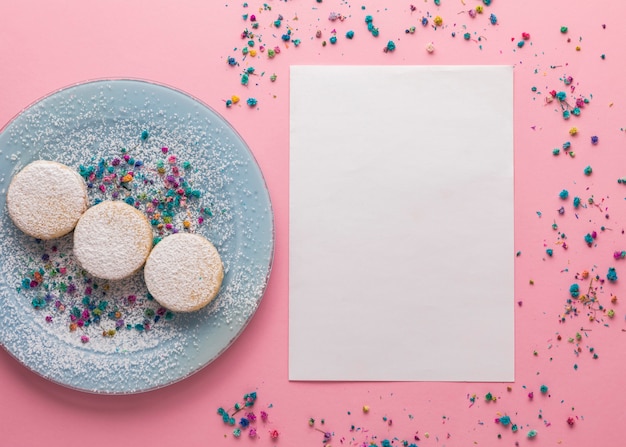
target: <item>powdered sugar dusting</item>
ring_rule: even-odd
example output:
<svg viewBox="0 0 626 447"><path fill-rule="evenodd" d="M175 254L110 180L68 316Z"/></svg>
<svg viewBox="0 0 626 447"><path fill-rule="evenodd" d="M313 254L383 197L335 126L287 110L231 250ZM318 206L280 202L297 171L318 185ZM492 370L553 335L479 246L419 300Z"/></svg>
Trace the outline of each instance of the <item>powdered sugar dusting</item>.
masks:
<svg viewBox="0 0 626 447"><path fill-rule="evenodd" d="M21 230L34 237L45 239L50 239L62 236L70 232L87 207L87 192L84 182L76 172L61 164L54 162L41 160L31 163L16 175L11 182L7 195L8 212L14 222Z"/></svg>
<svg viewBox="0 0 626 447"><path fill-rule="evenodd" d="M223 269L219 253L209 241L199 235L183 234L176 234L167 237L153 249L145 265L144 274L147 288L159 303L172 310L184 312L193 311L205 306L212 301L219 291L223 278Z"/></svg>
<svg viewBox="0 0 626 447"><path fill-rule="evenodd" d="M83 214L75 228L72 249L82 267L95 277L113 280L119 280L125 278L138 271L146 260L152 246L152 231L144 214L133 207L121 201L105 201L92 207Z"/></svg>
<svg viewBox="0 0 626 447"><path fill-rule="evenodd" d="M10 124L0 135L0 149L4 153L19 154L13 164L4 164L0 170L0 188L5 189L7 180L19 169L34 159L56 160L79 171L83 166L101 166L123 153L143 163L129 189L99 188L95 183L88 188L90 204L103 200L133 200L135 206L152 219L150 204L142 195L159 194L159 170L164 158L163 148L187 163L183 177L192 189L190 199L153 229L155 239L177 231L197 232L214 243L223 260L225 275L220 293L212 303L200 311L187 314L173 314L160 307L147 292L141 271L124 281L110 282L95 279L81 270L72 254L72 234L54 241L37 241L23 234L11 223L6 212L4 193L0 198L3 240L0 249L0 340L11 354L30 368L51 380L82 390L109 393L129 393L156 388L184 378L215 358L232 343L254 313L265 289L273 255L273 222L270 202L263 180L253 159L238 135L217 115L187 96L163 87L138 81L99 81L63 90L35 104ZM125 197L112 197L121 191Z"/></svg>

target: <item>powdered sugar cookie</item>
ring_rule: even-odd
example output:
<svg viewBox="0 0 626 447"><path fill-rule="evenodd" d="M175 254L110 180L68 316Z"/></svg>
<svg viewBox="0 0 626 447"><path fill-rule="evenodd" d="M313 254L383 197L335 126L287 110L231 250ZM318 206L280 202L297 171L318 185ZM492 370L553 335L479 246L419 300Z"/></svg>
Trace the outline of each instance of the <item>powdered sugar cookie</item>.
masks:
<svg viewBox="0 0 626 447"><path fill-rule="evenodd" d="M180 312L188 312L198 310L210 303L218 293L223 279L224 273L221 257L212 243L202 236L188 233L178 233L166 237L154 247L147 260L144 270L144 278L149 292L161 305L173 311Z"/></svg>
<svg viewBox="0 0 626 447"><path fill-rule="evenodd" d="M150 224L143 213L122 201L105 201L88 209L79 220L74 231L73 249L75 257L83 268L92 275L98 278L112 280L119 280L127 277L138 271L144 263L152 247L153 234Z"/></svg>
<svg viewBox="0 0 626 447"><path fill-rule="evenodd" d="M53 161L38 160L29 164L13 177L7 192L7 207L10 218L20 230L29 235L39 239L52 239L60 237L72 231L81 216L87 208L87 191L85 183L78 173L67 166Z"/></svg>

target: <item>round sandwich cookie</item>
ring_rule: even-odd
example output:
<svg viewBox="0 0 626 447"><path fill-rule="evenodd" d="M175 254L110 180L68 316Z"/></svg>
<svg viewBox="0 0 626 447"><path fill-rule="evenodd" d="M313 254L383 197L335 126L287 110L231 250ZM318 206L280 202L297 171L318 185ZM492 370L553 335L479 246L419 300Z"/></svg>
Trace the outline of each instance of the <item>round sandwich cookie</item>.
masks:
<svg viewBox="0 0 626 447"><path fill-rule="evenodd" d="M162 306L176 312L189 312L198 310L209 304L218 294L224 275L223 265L219 253L210 241L198 234L178 233L167 236L154 247L147 260L144 270L144 279L149 292Z"/></svg>
<svg viewBox="0 0 626 447"><path fill-rule="evenodd" d="M138 210L122 201L103 201L87 210L78 221L74 232L73 249L75 257L81 266L89 273L98 278L109 280L120 280L132 275L142 267L152 248L153 235L151 226L144 214Z"/></svg>
<svg viewBox="0 0 626 447"><path fill-rule="evenodd" d="M46 240L58 238L67 234L74 229L79 219L88 207L87 190L84 180L78 173L67 166L53 161L40 160L30 163L13 177L7 191L7 207L10 218L21 231L35 238Z"/></svg>

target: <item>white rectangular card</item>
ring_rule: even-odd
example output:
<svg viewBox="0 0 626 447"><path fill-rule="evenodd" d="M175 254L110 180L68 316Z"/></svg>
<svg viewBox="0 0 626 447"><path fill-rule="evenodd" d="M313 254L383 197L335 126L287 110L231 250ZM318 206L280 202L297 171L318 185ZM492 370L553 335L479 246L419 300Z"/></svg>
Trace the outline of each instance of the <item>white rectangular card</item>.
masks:
<svg viewBox="0 0 626 447"><path fill-rule="evenodd" d="M513 69L509 66L292 66L290 96L289 380L419 381L514 381L513 112Z"/></svg>

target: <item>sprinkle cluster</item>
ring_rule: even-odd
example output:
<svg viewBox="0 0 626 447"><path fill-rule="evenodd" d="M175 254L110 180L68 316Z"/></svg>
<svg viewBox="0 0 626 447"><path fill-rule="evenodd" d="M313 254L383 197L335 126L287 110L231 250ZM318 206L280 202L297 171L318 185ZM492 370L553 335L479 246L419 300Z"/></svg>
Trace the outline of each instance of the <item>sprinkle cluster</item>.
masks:
<svg viewBox="0 0 626 447"><path fill-rule="evenodd" d="M266 411L261 410L258 416L251 410L257 400L257 392L251 392L245 394L242 401L237 401L228 411L223 407L217 408L217 413L221 418L224 424L233 427L232 436L239 439L247 429L248 437L254 439L258 439L260 435L256 424L258 419L264 424L268 424L269 416ZM278 429L272 428L268 430L269 438L276 439L279 437ZM245 412L243 416L238 418L236 416L241 411Z"/></svg>

